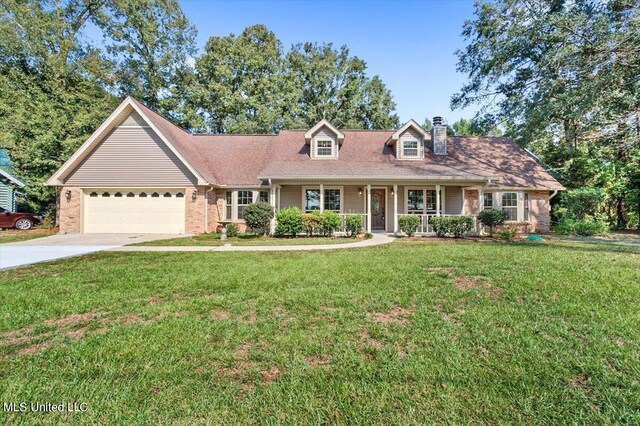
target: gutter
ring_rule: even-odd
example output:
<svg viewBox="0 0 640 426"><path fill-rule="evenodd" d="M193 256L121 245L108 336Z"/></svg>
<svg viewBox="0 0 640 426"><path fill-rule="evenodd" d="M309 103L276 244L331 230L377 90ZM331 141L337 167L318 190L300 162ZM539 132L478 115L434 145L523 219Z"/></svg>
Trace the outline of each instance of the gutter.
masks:
<svg viewBox="0 0 640 426"><path fill-rule="evenodd" d="M559 190L554 190L552 194L550 195L549 200L549 201L553 198L558 194Z"/></svg>

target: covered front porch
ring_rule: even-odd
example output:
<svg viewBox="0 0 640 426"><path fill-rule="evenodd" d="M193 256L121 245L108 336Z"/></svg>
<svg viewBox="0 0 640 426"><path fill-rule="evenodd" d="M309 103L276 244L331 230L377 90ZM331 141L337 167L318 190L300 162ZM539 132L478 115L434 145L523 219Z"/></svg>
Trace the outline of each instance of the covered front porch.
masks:
<svg viewBox="0 0 640 426"><path fill-rule="evenodd" d="M383 232L400 234L398 219L406 215L419 215L422 220L418 234L432 234L430 221L432 217L469 215L475 219L478 201L478 187L472 182L453 182L446 183L423 181L415 182L359 182L355 183L325 182L306 182L302 183L288 182L272 182L270 201L277 211L290 207L296 207L307 213L315 211L323 212L327 210L334 211L342 218L343 230L349 215L361 215L363 219L362 229L366 232Z"/></svg>

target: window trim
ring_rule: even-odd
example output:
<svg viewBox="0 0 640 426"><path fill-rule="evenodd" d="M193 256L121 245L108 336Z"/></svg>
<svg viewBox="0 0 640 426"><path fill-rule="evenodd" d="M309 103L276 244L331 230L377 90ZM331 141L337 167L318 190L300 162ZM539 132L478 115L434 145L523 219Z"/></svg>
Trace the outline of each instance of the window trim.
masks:
<svg viewBox="0 0 640 426"><path fill-rule="evenodd" d="M401 140L401 157L405 159L417 159L421 158L419 148L420 150L420 142L416 139L404 139L406 140ZM415 148L408 148L404 145L408 143L415 143ZM406 150L409 150L415 150L415 155L412 155L406 154Z"/></svg>
<svg viewBox="0 0 640 426"><path fill-rule="evenodd" d="M497 191L484 192L485 201L487 194L492 194L493 200L492 209L499 210L504 210L503 205L503 195L511 193L516 195L516 206L507 207L507 208L516 209L516 220L508 219L504 222L509 224L520 223L530 223L531 219L531 197L528 191L506 190L497 190ZM528 198L529 208L529 216L527 219L525 212L525 197ZM483 210L489 207L483 205Z"/></svg>
<svg viewBox="0 0 640 426"><path fill-rule="evenodd" d="M327 158L334 157L334 141L333 141L329 139L317 139L315 142L315 156L319 158ZM329 148L329 153L327 154L320 154L321 149L325 150ZM322 147L319 146L320 143L329 143L329 147L324 146Z"/></svg>
<svg viewBox="0 0 640 426"><path fill-rule="evenodd" d="M320 185L310 185L308 186L302 186L301 203L301 210L305 213L310 213L314 211L322 212L326 210L321 203L319 210L306 210L306 190L316 190L320 191ZM323 188L324 191L331 190L340 190L340 211L333 210L329 210L340 214L344 212L344 186L326 185ZM324 201L326 195L326 191L324 196L320 198Z"/></svg>
<svg viewBox="0 0 640 426"><path fill-rule="evenodd" d="M437 197L437 190L435 186L405 186L404 210L406 214L417 214L434 216L438 214L437 207L437 198L435 206L433 210L427 210L427 191L432 191L436 193L435 197ZM414 213L410 213L408 208L409 204L409 191L413 190L422 191L422 201L423 207L421 213L417 213L417 210L410 210ZM446 197L445 186L440 186L440 211L442 215L446 214L446 208L445 201Z"/></svg>
<svg viewBox="0 0 640 426"><path fill-rule="evenodd" d="M260 193L264 191L267 195L267 203L270 203L270 195L271 187L266 188L262 187L258 189L252 188L244 188L230 189L223 192L222 198L224 207L223 212L224 222L238 222L243 223L245 220L238 217L238 206L246 206L260 201ZM238 200L238 193L241 191L246 191L251 192L251 203L239 205ZM228 202L227 194L231 194L231 203Z"/></svg>

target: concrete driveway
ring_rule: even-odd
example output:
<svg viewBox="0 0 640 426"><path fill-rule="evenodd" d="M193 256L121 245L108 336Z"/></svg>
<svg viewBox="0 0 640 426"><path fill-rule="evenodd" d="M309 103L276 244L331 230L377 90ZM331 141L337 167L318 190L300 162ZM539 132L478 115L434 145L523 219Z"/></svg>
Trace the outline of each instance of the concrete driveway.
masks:
<svg viewBox="0 0 640 426"><path fill-rule="evenodd" d="M103 250L115 248L134 243L151 241L185 236L189 234L65 234L58 234L52 236L19 242L0 244L0 270L41 262L82 255Z"/></svg>

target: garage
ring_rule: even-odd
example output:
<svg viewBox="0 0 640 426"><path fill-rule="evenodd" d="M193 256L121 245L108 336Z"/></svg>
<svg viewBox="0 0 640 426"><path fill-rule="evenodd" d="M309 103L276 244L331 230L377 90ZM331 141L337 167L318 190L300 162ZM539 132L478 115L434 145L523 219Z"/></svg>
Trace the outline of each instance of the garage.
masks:
<svg viewBox="0 0 640 426"><path fill-rule="evenodd" d="M83 194L83 232L88 233L185 233L185 189L125 189L119 188L117 189L84 189Z"/></svg>

